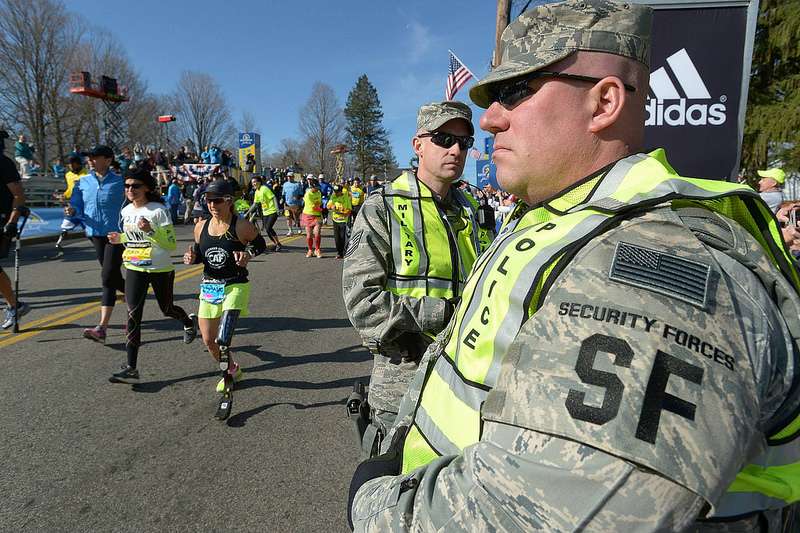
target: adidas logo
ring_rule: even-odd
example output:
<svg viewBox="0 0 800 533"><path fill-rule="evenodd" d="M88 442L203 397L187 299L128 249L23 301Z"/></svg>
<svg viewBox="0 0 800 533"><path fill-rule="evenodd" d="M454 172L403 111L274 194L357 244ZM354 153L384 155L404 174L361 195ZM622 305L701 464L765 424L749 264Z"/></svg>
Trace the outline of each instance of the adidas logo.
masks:
<svg viewBox="0 0 800 533"><path fill-rule="evenodd" d="M699 100L711 100L712 98L705 84L686 50L682 49L667 58L667 63L683 92L682 96L664 66L651 73L650 80L650 90L654 98L648 95L646 126L703 126L710 125L715 126L724 124L727 120L726 95L721 96L718 103L690 103Z"/></svg>

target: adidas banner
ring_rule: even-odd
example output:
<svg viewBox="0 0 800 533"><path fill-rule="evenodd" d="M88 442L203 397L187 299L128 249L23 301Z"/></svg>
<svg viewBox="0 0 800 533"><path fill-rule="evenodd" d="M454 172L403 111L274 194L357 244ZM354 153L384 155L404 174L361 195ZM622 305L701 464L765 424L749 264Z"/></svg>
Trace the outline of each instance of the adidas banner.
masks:
<svg viewBox="0 0 800 533"><path fill-rule="evenodd" d="M742 90L745 71L749 72L750 56L745 57L748 16L748 5L737 7L719 7L656 9L654 19L650 85L646 109L645 147L649 148L666 147L670 162L681 175L688 176L727 179L737 176L741 136L739 118L743 105Z"/></svg>

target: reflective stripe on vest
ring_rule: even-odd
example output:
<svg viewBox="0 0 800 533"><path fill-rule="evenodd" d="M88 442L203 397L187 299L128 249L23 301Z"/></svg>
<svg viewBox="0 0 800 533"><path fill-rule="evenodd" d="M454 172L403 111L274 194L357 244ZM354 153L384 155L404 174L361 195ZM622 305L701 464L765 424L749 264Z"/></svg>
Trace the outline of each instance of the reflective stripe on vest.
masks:
<svg viewBox="0 0 800 533"><path fill-rule="evenodd" d="M531 209L507 223L487 251L475 264L438 357L432 357L425 371L426 377L416 407L413 424L404 443L402 473L406 473L444 454L456 454L480 439L480 408L489 391L495 385L503 358L522 326L539 307L548 287L582 246L614 225L620 217L634 209L644 209L671 202L675 207L698 205L736 220L762 245L766 254L799 293L800 278L782 241L779 228L771 212L751 189L726 182L679 177L667 162L661 149L648 155L634 155L620 161L604 174L591 177L544 204ZM787 502L795 501L800 491L800 464L796 455L800 445L795 441L788 444L787 453L771 454L768 466L745 468L731 488L742 501L746 490L753 505L766 504L758 499L761 495ZM790 438L797 435L800 419L793 419L771 437Z"/></svg>
<svg viewBox="0 0 800 533"><path fill-rule="evenodd" d="M396 294L417 297L429 296L448 299L458 296L481 248L477 222L477 203L457 190L453 190L454 197L461 207L466 228L456 233L436 204L429 188L412 173L406 172L384 187L382 194L387 210L387 218L392 249L393 267L387 279L387 289Z"/></svg>

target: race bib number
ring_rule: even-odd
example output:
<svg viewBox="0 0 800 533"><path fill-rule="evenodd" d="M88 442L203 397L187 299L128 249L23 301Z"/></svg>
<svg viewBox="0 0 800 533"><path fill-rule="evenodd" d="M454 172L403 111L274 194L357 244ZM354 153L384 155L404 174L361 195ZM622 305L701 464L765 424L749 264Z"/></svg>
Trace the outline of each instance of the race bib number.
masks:
<svg viewBox="0 0 800 533"><path fill-rule="evenodd" d="M205 302L212 304L219 304L223 302L225 295L224 293L225 289L225 284L221 282L203 282L200 287L200 299Z"/></svg>
<svg viewBox="0 0 800 533"><path fill-rule="evenodd" d="M144 267L152 265L152 247L148 246L143 248L126 248L123 254L123 261L137 267Z"/></svg>

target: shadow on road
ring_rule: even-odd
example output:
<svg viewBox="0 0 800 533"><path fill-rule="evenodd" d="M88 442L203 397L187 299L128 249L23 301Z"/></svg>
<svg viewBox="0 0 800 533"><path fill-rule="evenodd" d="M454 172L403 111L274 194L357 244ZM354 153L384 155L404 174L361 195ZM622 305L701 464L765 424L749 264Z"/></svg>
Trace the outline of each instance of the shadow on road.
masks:
<svg viewBox="0 0 800 533"><path fill-rule="evenodd" d="M250 410L238 413L230 417L227 421L228 427L239 428L244 427L248 419L267 410L269 408L283 405L292 406L296 409L302 410L337 405L344 405L346 402L346 397L340 400L315 403L307 405L293 402L280 402L267 404Z"/></svg>

